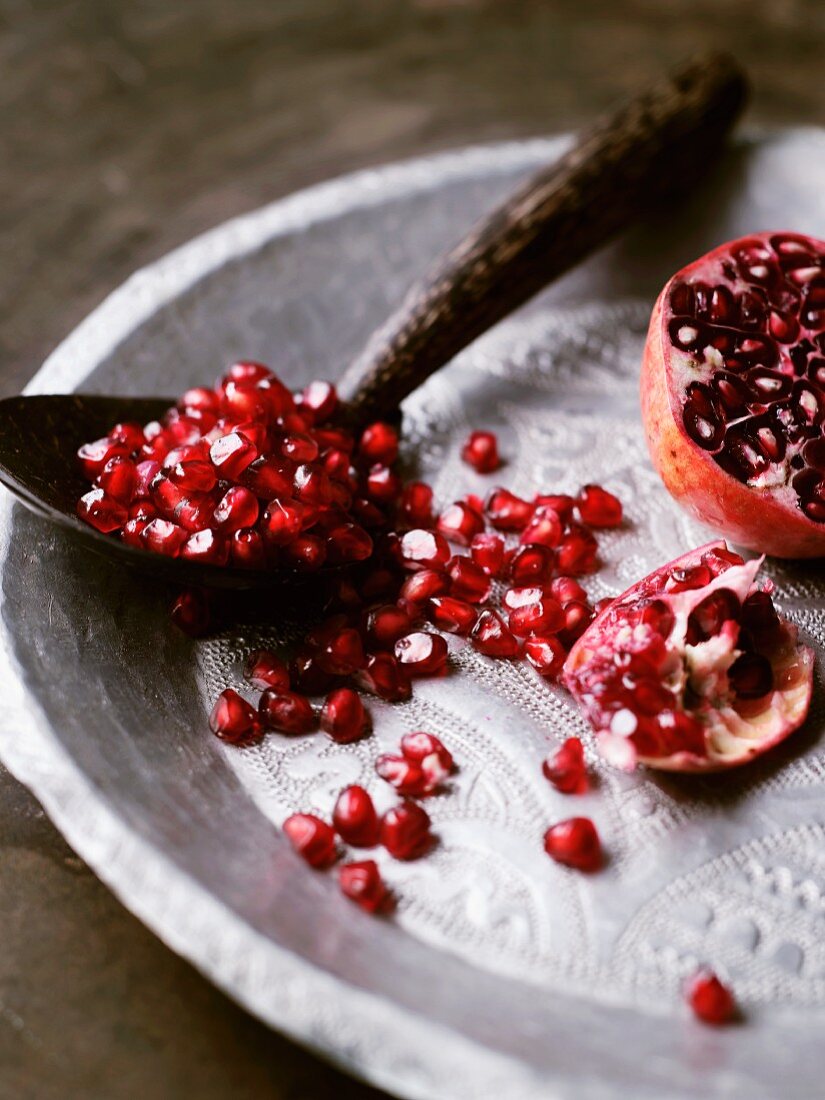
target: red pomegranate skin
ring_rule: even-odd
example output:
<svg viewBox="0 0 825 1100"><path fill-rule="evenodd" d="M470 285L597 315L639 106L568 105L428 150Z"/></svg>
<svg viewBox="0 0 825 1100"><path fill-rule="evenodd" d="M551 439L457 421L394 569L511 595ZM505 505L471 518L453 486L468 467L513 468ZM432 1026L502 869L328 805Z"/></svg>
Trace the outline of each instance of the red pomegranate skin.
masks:
<svg viewBox="0 0 825 1100"><path fill-rule="evenodd" d="M712 284L719 273L722 286L721 267L739 242L726 242L679 272L665 285L653 309L644 352L641 374L641 409L648 447L655 467L671 495L694 516L738 545L781 558L811 558L825 555L825 523L814 522L804 514L790 489L784 502L772 489L752 487L723 470L708 452L693 442L683 426L680 387L674 381L673 350L668 330L671 291L675 284L697 280ZM798 234L767 233L750 235L743 240L755 241ZM812 245L825 255L825 242L810 239Z"/></svg>

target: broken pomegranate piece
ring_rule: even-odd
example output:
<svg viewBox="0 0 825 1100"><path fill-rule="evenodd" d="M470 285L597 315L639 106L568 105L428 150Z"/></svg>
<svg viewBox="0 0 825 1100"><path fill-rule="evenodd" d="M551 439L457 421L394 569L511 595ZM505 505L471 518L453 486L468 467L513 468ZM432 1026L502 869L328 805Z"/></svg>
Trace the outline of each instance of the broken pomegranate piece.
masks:
<svg viewBox="0 0 825 1100"><path fill-rule="evenodd" d="M652 313L642 369L642 410L648 444L654 464L671 494L698 518L744 546L781 557L818 557L825 553L825 325L825 242L798 233L759 233L720 246L676 274L665 286Z"/></svg>
<svg viewBox="0 0 825 1100"><path fill-rule="evenodd" d="M803 723L811 703L814 653L797 641L797 628L775 614L770 594L754 583L761 559L745 562L719 541L699 548L648 575L606 606L575 643L564 666L564 680L597 733L600 750L610 762L629 770L638 762L667 770L700 772L718 770L744 764L786 738ZM765 623L755 631L745 624Z"/></svg>

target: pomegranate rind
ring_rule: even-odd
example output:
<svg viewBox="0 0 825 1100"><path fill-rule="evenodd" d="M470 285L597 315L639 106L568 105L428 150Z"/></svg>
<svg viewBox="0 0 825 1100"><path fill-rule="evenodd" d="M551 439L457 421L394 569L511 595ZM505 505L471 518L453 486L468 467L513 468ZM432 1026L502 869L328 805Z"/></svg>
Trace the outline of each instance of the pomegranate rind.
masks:
<svg viewBox="0 0 825 1100"><path fill-rule="evenodd" d="M633 585L603 609L572 648L562 670L563 681L596 728L598 747L607 761L625 770L632 770L638 762L655 769L678 772L705 773L741 766L777 745L802 725L809 711L813 687L814 654L810 648L798 642L796 626L780 616L780 630L769 655L775 688L759 700L738 702L738 709L731 705L709 707L701 713L704 727L704 754L687 749L663 756L638 755L629 741L597 726L586 693L582 688L581 673L604 650L606 630L617 608L654 596L665 599L676 617L669 641L685 650L684 633L690 611L715 589L730 588L743 600L754 588L753 581L762 559L758 559L724 570L703 587L677 593L663 593L664 582L673 569L696 567L710 550L728 550L723 540L706 544L657 569ZM732 662L730 650L716 659ZM704 646L710 647L719 638L711 638ZM713 659L713 651L705 649L705 655ZM700 647L690 647L695 655Z"/></svg>
<svg viewBox="0 0 825 1100"><path fill-rule="evenodd" d="M667 283L656 302L651 317L643 356L640 384L642 417L651 460L670 494L695 517L739 545L780 558L810 558L825 555L825 525L810 520L798 506L795 492L788 485L782 489L757 487L740 482L722 468L688 436L683 425L681 403L684 391L677 378L681 352L672 346L668 332L670 294L674 284L688 282L697 275L707 278L740 242L730 240L676 273ZM775 232L748 235L747 241L765 240L785 233ZM811 239L814 245L825 251L825 243Z"/></svg>

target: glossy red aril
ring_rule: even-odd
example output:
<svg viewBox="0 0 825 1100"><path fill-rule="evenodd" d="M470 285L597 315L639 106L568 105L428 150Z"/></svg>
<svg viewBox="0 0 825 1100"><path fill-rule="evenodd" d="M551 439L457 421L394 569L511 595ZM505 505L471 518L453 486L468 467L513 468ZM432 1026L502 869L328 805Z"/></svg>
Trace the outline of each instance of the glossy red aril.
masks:
<svg viewBox="0 0 825 1100"><path fill-rule="evenodd" d="M686 998L695 1016L703 1022L716 1026L724 1025L734 1019L736 1012L736 1003L731 992L712 971L703 968L686 983L685 993Z"/></svg>
<svg viewBox="0 0 825 1100"><path fill-rule="evenodd" d="M794 625L767 612L768 594L755 586L759 560L745 563L720 543L706 545L653 572L614 600L597 616L573 647L564 667L564 680L595 729L600 750L612 762L629 770L638 760L653 767L686 771L711 771L743 764L778 743L802 724L810 706L813 672L813 652L799 643ZM760 635L742 627L742 609L755 601L770 626Z"/></svg>
<svg viewBox="0 0 825 1100"><path fill-rule="evenodd" d="M315 815L303 813L295 813L285 820L282 827L285 834L295 850L309 865L317 869L325 868L334 862L337 857L335 834L331 826Z"/></svg>
<svg viewBox="0 0 825 1100"><path fill-rule="evenodd" d="M516 550L510 560L507 572L509 579L514 586L528 586L550 582L556 561L555 552L545 545L532 544L521 546Z"/></svg>
<svg viewBox="0 0 825 1100"><path fill-rule="evenodd" d="M502 620L498 613L489 609L482 612L471 634L471 641L474 648L485 655L496 658L511 659L521 655L521 645Z"/></svg>
<svg viewBox="0 0 825 1100"><path fill-rule="evenodd" d="M534 505L518 497L502 487L492 490L486 501L484 506L486 514L491 524L499 530L512 531L522 531L533 517Z"/></svg>
<svg viewBox="0 0 825 1100"><path fill-rule="evenodd" d="M344 523L336 526L327 533L327 560L333 564L366 561L372 553L373 547L373 541L370 535L360 526L354 523Z"/></svg>
<svg viewBox="0 0 825 1100"><path fill-rule="evenodd" d="M503 606L510 611L537 603L548 598L548 589L544 584L511 587L505 590L502 599Z"/></svg>
<svg viewBox="0 0 825 1100"><path fill-rule="evenodd" d="M410 632L413 626L413 620L406 610L393 604L386 604L371 609L367 616L366 623L366 634L369 644L382 649L390 649L401 636Z"/></svg>
<svg viewBox="0 0 825 1100"><path fill-rule="evenodd" d="M423 731L415 731L403 735L401 742L401 753L407 760L419 766L430 781L435 785L450 775L454 768L453 756L437 736Z"/></svg>
<svg viewBox="0 0 825 1100"><path fill-rule="evenodd" d="M239 486L232 486L224 495L215 508L213 515L215 525L223 534L228 534L243 528L253 527L258 518L259 510L258 500L250 490Z"/></svg>
<svg viewBox="0 0 825 1100"><path fill-rule="evenodd" d="M440 780L427 775L420 766L404 757L391 754L381 754L375 762L375 769L377 774L388 783L402 796L418 798L427 796L436 788Z"/></svg>
<svg viewBox="0 0 825 1100"><path fill-rule="evenodd" d="M565 494L537 494L533 501L535 508L546 507L551 508L559 517L563 523L567 523L572 519L574 507L576 502L573 497Z"/></svg>
<svg viewBox="0 0 825 1100"><path fill-rule="evenodd" d="M123 444L129 452L134 454L140 450L145 441L143 428L140 424L133 422L125 422L114 425L108 437L113 442Z"/></svg>
<svg viewBox="0 0 825 1100"><path fill-rule="evenodd" d="M434 676L442 672L446 665L448 654L447 642L440 635L422 631L418 631L402 636L394 645L394 655L398 662L409 675L415 677L425 677Z"/></svg>
<svg viewBox="0 0 825 1100"><path fill-rule="evenodd" d="M209 528L192 533L182 547L180 556L188 560L201 562L205 564L224 565L229 561L229 546L226 540Z"/></svg>
<svg viewBox="0 0 825 1100"><path fill-rule="evenodd" d="M446 508L438 518L437 529L449 541L462 546L469 546L474 538L484 531L484 520L481 514L464 502L455 502Z"/></svg>
<svg viewBox="0 0 825 1100"><path fill-rule="evenodd" d="M798 233L759 233L720 246L676 274L664 288L653 310L642 367L642 408L648 444L655 465L670 492L696 516L740 544L781 557L820 557L825 550L825 480L822 461L825 403L825 242Z"/></svg>
<svg viewBox="0 0 825 1100"><path fill-rule="evenodd" d="M405 801L387 811L381 820L380 835L381 843L393 857L403 860L415 859L422 855L432 846L434 838L431 832L431 822L429 816L423 808L411 801Z"/></svg>
<svg viewBox="0 0 825 1100"><path fill-rule="evenodd" d="M478 612L472 605L462 600L447 596L431 598L427 604L427 615L429 619L439 630L463 636L468 635L476 623Z"/></svg>
<svg viewBox="0 0 825 1100"><path fill-rule="evenodd" d="M109 497L128 505L135 496L138 483L137 467L131 459L123 456L115 456L106 463L96 481L97 485L104 490Z"/></svg>
<svg viewBox="0 0 825 1100"><path fill-rule="evenodd" d="M150 521L143 529L140 536L143 547L151 551L173 557L178 556L188 539L188 531L184 528L161 518L157 518Z"/></svg>
<svg viewBox="0 0 825 1100"><path fill-rule="evenodd" d="M280 499L276 498L270 501L261 518L261 532L266 542L273 546L284 546L293 541L301 531L304 512L303 507L296 502L288 499Z"/></svg>
<svg viewBox="0 0 825 1100"><path fill-rule="evenodd" d="M403 487L398 504L399 519L408 527L430 527L433 523L433 489L424 482L409 482Z"/></svg>
<svg viewBox="0 0 825 1100"><path fill-rule="evenodd" d="M355 680L362 689L387 701L394 702L407 701L411 696L412 691L409 671L397 661L394 655L387 653L378 653L368 657L366 667L355 674Z"/></svg>
<svg viewBox="0 0 825 1100"><path fill-rule="evenodd" d="M267 729L294 735L310 732L317 727L317 718L310 702L306 697L296 692L282 689L268 688L261 695L258 709L261 720Z"/></svg>
<svg viewBox="0 0 825 1100"><path fill-rule="evenodd" d="M391 896L381 877L377 864L372 860L350 862L341 866L339 870L339 884L344 895L357 904L368 913L376 913L388 909L391 904Z"/></svg>
<svg viewBox="0 0 825 1100"><path fill-rule="evenodd" d="M389 424L382 422L375 422L365 428L359 440L358 447L359 454L365 459L373 463L392 464L398 456L398 436L396 430Z"/></svg>
<svg viewBox="0 0 825 1100"><path fill-rule="evenodd" d="M556 562L558 570L564 574L580 575L593 572L596 567L596 559L598 548L597 540L590 531L576 524L570 524L556 552Z"/></svg>
<svg viewBox="0 0 825 1100"><path fill-rule="evenodd" d="M564 625L557 633L563 644L569 648L580 638L593 620L594 616L593 610L588 604L578 600L570 600L564 606L563 612L564 616Z"/></svg>
<svg viewBox="0 0 825 1100"><path fill-rule="evenodd" d="M481 533L473 537L470 547L471 559L485 571L491 577L496 578L500 576L504 562L505 546L503 539L499 536L491 533Z"/></svg>
<svg viewBox="0 0 825 1100"><path fill-rule="evenodd" d="M518 636L522 636L538 634L553 634L564 626L565 620L564 612L559 604L549 596L536 602L527 604L510 612L508 623L511 631Z"/></svg>
<svg viewBox="0 0 825 1100"><path fill-rule="evenodd" d="M364 667L366 660L360 635L355 628L343 628L336 632L319 650L317 656L318 662L322 669L334 675L346 676Z"/></svg>
<svg viewBox="0 0 825 1100"><path fill-rule="evenodd" d="M524 655L531 665L544 677L551 679L555 679L561 671L568 651L557 637L550 635L534 635L526 639L524 643Z"/></svg>
<svg viewBox="0 0 825 1100"><path fill-rule="evenodd" d="M169 613L173 623L182 631L192 637L199 637L206 633L209 628L211 619L209 600L207 594L200 590L185 590L176 599Z"/></svg>
<svg viewBox="0 0 825 1100"><path fill-rule="evenodd" d="M451 581L450 588L451 594L457 598L473 604L482 603L489 595L491 588L490 578L483 568L474 562L471 557L453 557L449 563L448 572Z"/></svg>
<svg viewBox="0 0 825 1100"><path fill-rule="evenodd" d="M78 502L76 511L79 517L104 534L108 534L121 528L126 524L128 517L128 509L123 503L110 496L101 488L95 488L83 495Z"/></svg>
<svg viewBox="0 0 825 1100"><path fill-rule="evenodd" d="M300 407L302 412L309 414L314 424L320 424L330 419L335 412L338 404L337 392L334 385L325 381L313 381L306 386L301 395Z"/></svg>
<svg viewBox="0 0 825 1100"><path fill-rule="evenodd" d="M251 651L245 663L243 676L254 687L262 691L270 687L280 691L288 690L290 685L288 668L284 662L269 649L263 648Z"/></svg>
<svg viewBox="0 0 825 1100"><path fill-rule="evenodd" d="M267 565L267 559L266 550L261 536L258 531L252 528L244 528L233 533L229 542L229 548L232 565L238 568L249 569L265 569Z"/></svg>
<svg viewBox="0 0 825 1100"><path fill-rule="evenodd" d="M343 789L337 797L332 817L335 828L342 840L355 847L373 847L379 843L379 820L371 796L362 786L353 785Z"/></svg>
<svg viewBox="0 0 825 1100"><path fill-rule="evenodd" d="M236 479L242 474L257 456L256 448L248 438L239 432L231 432L213 442L210 449L210 457L220 476L229 479Z"/></svg>
<svg viewBox="0 0 825 1100"><path fill-rule="evenodd" d="M406 579L400 590L400 597L413 605L421 605L431 598L445 594L450 590L450 579L442 572L430 569L426 569L412 574Z"/></svg>
<svg viewBox="0 0 825 1100"><path fill-rule="evenodd" d="M81 445L77 453L83 472L89 481L94 481L102 472L107 463L115 457L129 457L129 450L127 446L108 437L104 437L93 442Z"/></svg>
<svg viewBox="0 0 825 1100"><path fill-rule="evenodd" d="M450 558L450 549L446 540L440 533L420 528L408 531L402 536L399 549L403 565L410 570L429 568L439 569L445 567Z"/></svg>
<svg viewBox="0 0 825 1100"><path fill-rule="evenodd" d="M209 724L211 731L220 739L228 743L241 746L253 744L261 739L263 730L258 714L251 705L232 689L226 689L218 697L210 713Z"/></svg>
<svg viewBox="0 0 825 1100"><path fill-rule="evenodd" d="M578 601L586 604L588 599L585 589L572 576L558 576L551 581L549 587L550 595L564 606L571 601Z"/></svg>
<svg viewBox="0 0 825 1100"><path fill-rule="evenodd" d="M551 826L546 832L544 838L544 848L548 855L557 862L578 870L591 872L599 869L604 861L599 835L592 821L585 817L574 817Z"/></svg>
<svg viewBox="0 0 825 1100"><path fill-rule="evenodd" d="M580 519L585 524L592 527L603 528L617 527L621 524L623 516L623 509L619 499L600 486L591 484L582 488L576 501L576 505Z"/></svg>
<svg viewBox="0 0 825 1100"><path fill-rule="evenodd" d="M498 442L495 434L487 431L473 431L463 446L461 452L461 456L464 462L471 466L479 473L487 473L495 471L501 464L498 449Z"/></svg>
<svg viewBox="0 0 825 1100"><path fill-rule="evenodd" d="M403 484L398 474L393 471L391 467L380 464L371 466L366 482L366 492L370 499L380 504L387 504L398 499L402 490Z"/></svg>
<svg viewBox="0 0 825 1100"><path fill-rule="evenodd" d="M582 742L575 736L567 739L556 751L547 757L542 766L543 774L556 789L563 793L581 793L587 787L587 775Z"/></svg>
<svg viewBox="0 0 825 1100"><path fill-rule="evenodd" d="M368 734L371 726L369 717L357 692L346 686L334 690L327 695L321 711L320 720L321 728L338 744L347 744L356 741Z"/></svg>
<svg viewBox="0 0 825 1100"><path fill-rule="evenodd" d="M292 490L294 468L291 463L273 455L265 455L256 459L246 467L241 476L244 485L265 502L278 498L290 498Z"/></svg>
<svg viewBox="0 0 825 1100"><path fill-rule="evenodd" d="M564 529L562 521L555 510L543 505L536 507L531 520L521 533L519 541L523 544L540 544L545 547L556 548L561 541Z"/></svg>

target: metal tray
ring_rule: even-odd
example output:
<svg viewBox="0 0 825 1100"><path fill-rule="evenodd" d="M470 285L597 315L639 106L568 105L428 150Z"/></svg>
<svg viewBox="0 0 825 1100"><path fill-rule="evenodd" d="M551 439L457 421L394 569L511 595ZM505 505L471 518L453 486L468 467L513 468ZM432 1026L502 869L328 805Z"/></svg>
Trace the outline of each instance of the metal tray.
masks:
<svg viewBox="0 0 825 1100"><path fill-rule="evenodd" d="M825 850L821 683L811 720L786 748L754 767L713 780L618 774L590 755L598 786L574 805L597 820L611 855L606 870L589 878L554 865L541 851L542 829L573 807L542 780L539 763L549 746L574 732L588 737L570 700L520 666L491 662L455 644L449 678L420 685L408 705L376 707L373 740L341 748L323 738L269 739L253 751L224 748L206 731L206 707L220 687L238 683L240 657L251 643L291 638L298 623L257 618L196 644L169 628L167 591L95 559L5 497L0 504L3 649L0 755L34 792L69 841L145 924L253 1013L356 1073L404 1097L471 1098L810 1096L821 1093L820 1040L825 999ZM471 424L496 428L509 463L502 477L516 490L567 489L599 479L625 500L628 524L602 540L605 567L590 584L594 598L609 594L707 536L666 497L646 459L638 421L635 378L653 295L673 269L726 238L757 229L786 227L825 235L825 133L811 129L743 140L713 172L713 186L603 252L471 348L406 404L409 446L441 498L486 484L457 461L458 443ZM311 189L218 228L129 279L63 343L33 380L30 393L74 389L141 394L179 390L212 378L235 356L262 358L295 384L312 376L334 377L426 263L521 176L559 153L565 138L466 150L366 172ZM328 810L338 787L359 780L387 799L370 767L375 753L412 727L444 734L461 766L452 791L429 804L441 844L427 860L385 868L402 901L392 921L371 920L340 896L334 878L312 872L294 857L275 827L292 808ZM699 960L730 977L745 1009L745 1023L719 1032L700 1027L684 1011L678 987ZM821 653L825 630L820 566L771 565L783 607Z"/></svg>

